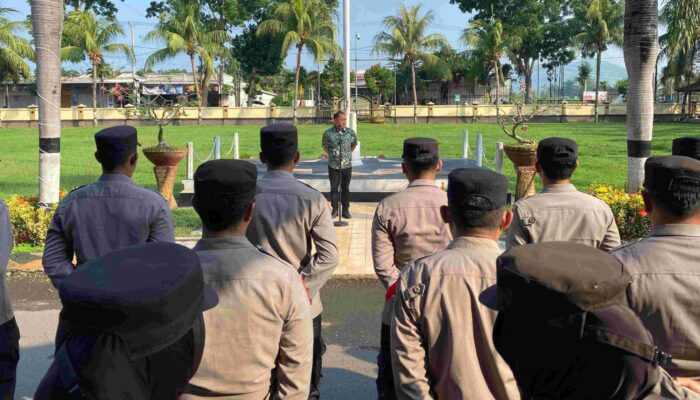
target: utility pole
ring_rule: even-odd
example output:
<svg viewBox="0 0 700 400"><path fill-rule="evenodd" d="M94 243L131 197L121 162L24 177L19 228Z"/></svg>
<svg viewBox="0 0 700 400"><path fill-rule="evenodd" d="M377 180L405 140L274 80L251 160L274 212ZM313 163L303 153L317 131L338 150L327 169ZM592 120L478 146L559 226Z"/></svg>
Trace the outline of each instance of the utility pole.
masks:
<svg viewBox="0 0 700 400"><path fill-rule="evenodd" d="M357 114L358 108L357 102L358 100L358 84L359 80L358 75L358 43L360 39L360 35L356 33L355 38L355 92L355 100L354 98L355 111Z"/></svg>
<svg viewBox="0 0 700 400"><path fill-rule="evenodd" d="M130 28L131 38L131 49L133 57L132 60L132 86L135 94L137 106L140 104L140 98L138 84L136 76L136 63L135 54L136 56L135 47L135 24L132 22L129 23Z"/></svg>

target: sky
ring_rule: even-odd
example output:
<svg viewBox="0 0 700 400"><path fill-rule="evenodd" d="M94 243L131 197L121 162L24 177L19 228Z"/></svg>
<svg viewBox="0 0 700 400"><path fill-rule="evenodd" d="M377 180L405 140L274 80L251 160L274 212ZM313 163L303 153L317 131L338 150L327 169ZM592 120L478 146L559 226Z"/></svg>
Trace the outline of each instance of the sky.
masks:
<svg viewBox="0 0 700 400"><path fill-rule="evenodd" d="M377 63L386 63L385 56L372 53L373 38L382 28L382 19L386 16L394 14L401 3L407 6L421 4L424 10L433 10L435 20L430 33L442 33L456 49L466 49L458 39L469 20L469 15L462 13L456 5L452 5L448 0L351 0L351 55L353 62L357 55L359 71ZM157 43L146 43L142 40L148 31L152 30L156 22L155 18L147 19L144 13L151 0L125 0L124 2L114 1L119 9L117 20L124 24L127 35L120 41L130 44L129 29L127 23L135 23L135 39L136 69L142 68L145 60L151 53L159 48ZM20 12L9 18L20 19L30 12L27 2L16 0L0 1L3 7L11 6ZM156 65L153 69L183 68L189 70L189 61L184 55ZM613 48L603 54L603 60L617 65L625 66L621 49ZM122 57L111 56L106 59L114 66L128 71L131 67ZM302 63L305 68L310 71L318 68L310 56L304 55ZM63 67L84 71L90 67L87 61L76 65L67 64ZM286 60L287 66L291 68L295 62L294 57L291 53ZM342 26L339 22L339 41L342 47ZM360 34L360 40L355 43L355 34ZM340 16L342 21L342 0L340 0Z"/></svg>

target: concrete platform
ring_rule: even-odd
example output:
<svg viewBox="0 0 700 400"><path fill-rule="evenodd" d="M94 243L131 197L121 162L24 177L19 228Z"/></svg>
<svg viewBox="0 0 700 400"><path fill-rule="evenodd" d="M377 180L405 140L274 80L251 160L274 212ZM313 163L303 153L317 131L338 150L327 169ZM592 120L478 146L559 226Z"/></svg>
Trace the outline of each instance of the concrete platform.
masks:
<svg viewBox="0 0 700 400"><path fill-rule="evenodd" d="M363 165L353 168L353 177L350 185L351 201L356 202L376 202L393 193L400 191L407 186L407 182L401 170L401 159L387 159L372 157L362 158ZM330 191L330 185L328 177L327 159L302 160L295 170L295 177L310 186L327 195ZM438 185L447 188L447 175L455 169L467 167L476 167L476 161L471 159L443 159L443 169L438 175ZM183 180L184 188L178 198L178 204L189 205L193 191L193 180ZM254 162L258 169L259 177L265 174L266 166L259 162Z"/></svg>

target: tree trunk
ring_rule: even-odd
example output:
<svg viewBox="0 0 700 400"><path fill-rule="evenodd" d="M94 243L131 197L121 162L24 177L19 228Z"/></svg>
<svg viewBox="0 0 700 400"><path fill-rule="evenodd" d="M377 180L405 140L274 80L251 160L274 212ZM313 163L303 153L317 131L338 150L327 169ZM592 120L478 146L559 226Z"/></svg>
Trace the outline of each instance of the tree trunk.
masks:
<svg viewBox="0 0 700 400"><path fill-rule="evenodd" d="M202 77L201 92L202 90L202 105L203 107L207 107L209 106L208 102L209 90L210 92L209 87L211 80L211 73L209 70L205 70Z"/></svg>
<svg viewBox="0 0 700 400"><path fill-rule="evenodd" d="M253 67L251 73L250 81L248 91L248 96L247 103L248 107L252 107L254 99L255 91L255 81L257 74L257 67Z"/></svg>
<svg viewBox="0 0 700 400"><path fill-rule="evenodd" d="M93 122L93 126L98 126L97 115L97 63L92 61L92 88Z"/></svg>
<svg viewBox="0 0 700 400"><path fill-rule="evenodd" d="M417 96L416 79L415 66L414 62L411 62L412 84L413 97L414 117L414 124L417 124L418 120L417 111Z"/></svg>
<svg viewBox="0 0 700 400"><path fill-rule="evenodd" d="M499 106L500 100L500 71L498 63L498 60L494 60L494 64L496 77L496 106L497 120L500 120L500 115L499 111L500 105Z"/></svg>
<svg viewBox="0 0 700 400"><path fill-rule="evenodd" d="M9 83L6 83L5 86L5 108L9 108Z"/></svg>
<svg viewBox="0 0 700 400"><path fill-rule="evenodd" d="M198 114L198 124L201 124L201 114L202 100L202 96L200 92L199 85L197 77L194 54L190 55L191 67L195 89L195 92L197 96Z"/></svg>
<svg viewBox="0 0 700 400"><path fill-rule="evenodd" d="M651 147L654 112L654 97L652 81L658 49L658 0L625 0L623 52L629 80L629 85L627 113L628 165L627 192L637 192L641 188L644 178L644 163L651 153Z"/></svg>
<svg viewBox="0 0 700 400"><path fill-rule="evenodd" d="M525 103L527 104L531 104L532 100L531 92L532 84L532 72L530 71L525 71L524 75L525 79Z"/></svg>
<svg viewBox="0 0 700 400"><path fill-rule="evenodd" d="M597 52L596 71L596 78L595 91L596 89L594 104L594 116L595 124L599 122L598 106L599 104L599 90L600 80L601 58L601 52L599 48Z"/></svg>
<svg viewBox="0 0 700 400"><path fill-rule="evenodd" d="M298 46L296 70L295 71L295 85L294 89L293 112L293 124L295 125L298 123L297 112L299 93L299 88L300 72L301 64L302 46ZM346 99L346 103L347 105L350 100Z"/></svg>
<svg viewBox="0 0 700 400"><path fill-rule="evenodd" d="M60 78L61 62L57 56L60 51L62 33L63 11L63 0L32 0L31 5L31 16L36 53L37 89L41 96L38 101L39 113L39 204L47 206L59 202L60 172L60 143L61 125L60 114L61 86Z"/></svg>

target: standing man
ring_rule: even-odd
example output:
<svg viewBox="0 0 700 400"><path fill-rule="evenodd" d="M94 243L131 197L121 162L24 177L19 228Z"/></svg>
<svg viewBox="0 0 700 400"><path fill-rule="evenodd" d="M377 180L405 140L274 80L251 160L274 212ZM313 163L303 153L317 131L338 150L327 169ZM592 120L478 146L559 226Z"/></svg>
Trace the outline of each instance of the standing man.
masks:
<svg viewBox="0 0 700 400"><path fill-rule="evenodd" d="M437 141L429 138L412 138L404 141L402 170L409 182L408 188L385 199L377 206L372 227L372 250L375 272L387 292L382 319L380 350L377 360L378 364L377 391L379 399L395 399L390 350L390 327L393 316L393 299L399 274L406 264L416 259L446 249L452 238L449 227L441 217L440 208L447 205L447 193L436 186L436 175L442 168Z"/></svg>
<svg viewBox="0 0 700 400"><path fill-rule="evenodd" d="M679 156L685 156L700 160L700 137L684 137L682 138L678 138L673 140L672 145L672 154Z"/></svg>
<svg viewBox="0 0 700 400"><path fill-rule="evenodd" d="M391 327L391 354L396 394L399 399L472 399L485 400L520 399L518 389L510 369L496 351L491 337L497 313L481 304L478 299L481 292L496 283L496 261L501 253L498 244L499 237L512 221L512 213L506 209L508 182L504 176L486 169L457 169L448 176L448 205L441 208L442 217L449 225L455 239L445 250L412 262L400 274L394 304L395 315Z"/></svg>
<svg viewBox="0 0 700 400"><path fill-rule="evenodd" d="M665 367L672 376L700 378L700 310L698 299L700 288L700 161L682 156L652 157L645 163L645 180L642 195L651 225L651 232L647 238L615 250L612 254L620 261L634 278L627 292L630 306L639 316L646 327L652 334L659 349L672 355L672 363Z"/></svg>
<svg viewBox="0 0 700 400"><path fill-rule="evenodd" d="M333 115L334 126L325 131L323 136L322 145L325 152L328 156L328 165L331 190L332 218L337 218L339 210L339 198L342 198L342 217L346 219L351 219L352 217L349 211L350 197L350 193L349 188L352 176L352 152L357 148L357 136L353 129L346 127L346 114L342 111L338 111ZM338 192L340 187L341 192L340 197Z"/></svg>
<svg viewBox="0 0 700 400"><path fill-rule="evenodd" d="M131 178L136 168L138 157L137 148L138 144L136 128L129 126L117 126L102 130L95 135L96 149L95 157L102 166L103 173L97 182L75 189L60 202L48 231L42 263L45 271L56 287L77 267L90 260L115 250L144 242L174 242L174 230L171 212L166 202L160 194L136 185ZM73 264L74 254L78 264Z"/></svg>
<svg viewBox="0 0 700 400"><path fill-rule="evenodd" d="M4 202L0 199L0 313L0 400L13 400L16 382L16 370L19 359L19 342L20 334L13 312L6 275L6 268L9 261L14 242L12 230L8 208Z"/></svg>
<svg viewBox="0 0 700 400"><path fill-rule="evenodd" d="M260 158L269 171L257 182L262 192L257 195L255 211L246 235L252 243L277 256L298 270L303 279L312 299L311 311L314 338L313 361L309 399L320 399L319 387L322 374L322 358L325 348L321 333L322 321L322 308L320 291L335 270L339 259L335 230L327 202L321 193L295 179L293 175L294 169L300 158L298 150L298 134L295 126L287 124L276 124L262 128L260 136L261 149ZM312 247L316 252L312 254Z"/></svg>
<svg viewBox="0 0 700 400"><path fill-rule="evenodd" d="M506 245L508 249L521 245L553 241L563 241L581 243L607 252L621 245L618 229L610 207L602 201L590 195L578 191L571 181L571 177L578 167L578 144L570 139L553 137L541 141L538 146L536 169L544 185L540 193L534 196L519 200L513 207L513 223L508 231Z"/></svg>
<svg viewBox="0 0 700 400"><path fill-rule="evenodd" d="M212 285L220 300L220 305L204 314L205 329L207 333L203 357L198 372L190 382L187 399L216 397L230 399L271 398L304 400L308 399L312 362L313 334L309 299L296 269L252 245L244 235L253 215L257 187L257 168L249 162L237 160L214 160L200 165L194 176L195 193L192 203L203 223L203 237L194 248L201 261L205 282Z"/></svg>

